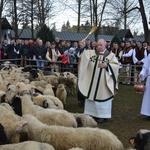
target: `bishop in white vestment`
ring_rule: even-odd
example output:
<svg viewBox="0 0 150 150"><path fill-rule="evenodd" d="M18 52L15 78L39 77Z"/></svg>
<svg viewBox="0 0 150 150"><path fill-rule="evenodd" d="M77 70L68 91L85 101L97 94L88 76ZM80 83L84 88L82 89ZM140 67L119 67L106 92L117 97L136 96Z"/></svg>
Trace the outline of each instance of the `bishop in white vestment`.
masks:
<svg viewBox="0 0 150 150"><path fill-rule="evenodd" d="M100 39L98 43L97 50L98 51L92 50L86 50L81 54L81 58L79 66L78 83L78 87L80 92L86 99L85 104L84 113L94 117L101 118L111 118L112 102L113 98L116 93L117 89L118 91L118 86L117 82L119 67L119 63L114 53L111 52L105 49L106 45L106 43L104 39Z"/></svg>

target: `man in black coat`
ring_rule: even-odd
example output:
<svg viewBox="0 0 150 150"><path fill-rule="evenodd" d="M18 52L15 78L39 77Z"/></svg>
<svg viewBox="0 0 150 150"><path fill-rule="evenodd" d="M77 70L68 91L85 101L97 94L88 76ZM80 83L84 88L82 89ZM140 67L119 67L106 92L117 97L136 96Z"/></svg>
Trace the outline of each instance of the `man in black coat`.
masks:
<svg viewBox="0 0 150 150"><path fill-rule="evenodd" d="M38 42L38 46L37 44L34 49L34 53L36 58L36 62L38 69L42 69L40 70L44 71L44 64L45 62L41 60L45 60L46 55L47 51L47 49L43 43L44 42L40 39Z"/></svg>

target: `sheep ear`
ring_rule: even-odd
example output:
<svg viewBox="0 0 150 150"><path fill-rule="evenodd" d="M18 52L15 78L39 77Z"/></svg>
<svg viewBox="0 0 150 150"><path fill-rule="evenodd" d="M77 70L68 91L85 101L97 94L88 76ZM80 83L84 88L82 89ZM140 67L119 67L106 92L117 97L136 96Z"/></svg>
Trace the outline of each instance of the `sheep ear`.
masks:
<svg viewBox="0 0 150 150"><path fill-rule="evenodd" d="M129 143L132 145L136 144L135 143L135 137L131 137L129 140Z"/></svg>
<svg viewBox="0 0 150 150"><path fill-rule="evenodd" d="M23 127L23 126L28 124L27 123L26 121L19 121L21 122L17 123L18 126Z"/></svg>
<svg viewBox="0 0 150 150"><path fill-rule="evenodd" d="M47 100L44 100L43 102L43 106L44 108L48 108L49 104L48 104Z"/></svg>

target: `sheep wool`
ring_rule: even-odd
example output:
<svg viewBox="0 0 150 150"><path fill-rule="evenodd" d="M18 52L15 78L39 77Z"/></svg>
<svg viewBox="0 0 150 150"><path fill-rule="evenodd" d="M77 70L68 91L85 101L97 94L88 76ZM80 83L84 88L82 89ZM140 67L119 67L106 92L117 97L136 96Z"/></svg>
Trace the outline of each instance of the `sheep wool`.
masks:
<svg viewBox="0 0 150 150"><path fill-rule="evenodd" d="M7 93L1 90L0 91L0 103L5 102L6 94Z"/></svg>
<svg viewBox="0 0 150 150"><path fill-rule="evenodd" d="M34 93L32 96L33 102L38 105L44 108L51 108L60 109L64 109L63 103L56 97L51 95L43 95L38 93Z"/></svg>
<svg viewBox="0 0 150 150"><path fill-rule="evenodd" d="M38 142L32 141L25 141L27 142L23 142L15 144L10 144L2 145L0 146L0 150L55 150L50 144Z"/></svg>
<svg viewBox="0 0 150 150"><path fill-rule="evenodd" d="M15 112L11 106L7 103L1 103L0 105L7 109L9 111L13 113L11 114L15 114Z"/></svg>
<svg viewBox="0 0 150 150"><path fill-rule="evenodd" d="M24 115L22 118L18 123L16 128L16 132L20 133L25 132L27 133L29 139L34 141L47 143L51 145L56 149L54 150L67 150L71 148L78 147L82 148L85 150L124 150L123 144L121 142L113 133L108 130L104 129L94 128L85 127L87 128L77 128L58 126L48 126L40 122L38 119L31 115Z"/></svg>
<svg viewBox="0 0 150 150"><path fill-rule="evenodd" d="M0 106L0 122L4 128L7 138L9 143L18 143L19 141L19 137L17 133L16 135L16 123L19 121L20 117L16 115L1 105Z"/></svg>
<svg viewBox="0 0 150 150"><path fill-rule="evenodd" d="M35 116L42 122L48 125L60 125L70 127L77 127L77 123L75 117L70 113L65 110L53 109L45 109L37 105L33 105L35 104L33 103L31 95L29 93L25 93L29 91L25 91L25 92L21 99L22 109L22 114L31 114ZM19 90L22 94L22 92L18 89L18 92Z"/></svg>
<svg viewBox="0 0 150 150"><path fill-rule="evenodd" d="M65 90L65 85L63 84L59 84L56 91L56 97L57 97L61 100L64 105L66 105L67 93L66 88Z"/></svg>
<svg viewBox="0 0 150 150"><path fill-rule="evenodd" d="M47 84L45 90L43 92L44 95L50 95L54 96L55 95L53 90L53 86L51 84Z"/></svg>
<svg viewBox="0 0 150 150"><path fill-rule="evenodd" d="M76 119L77 121L78 127L97 127L97 123L91 116L81 113L72 113Z"/></svg>
<svg viewBox="0 0 150 150"><path fill-rule="evenodd" d="M71 150L85 150L81 148L70 148L72 149L68 149Z"/></svg>

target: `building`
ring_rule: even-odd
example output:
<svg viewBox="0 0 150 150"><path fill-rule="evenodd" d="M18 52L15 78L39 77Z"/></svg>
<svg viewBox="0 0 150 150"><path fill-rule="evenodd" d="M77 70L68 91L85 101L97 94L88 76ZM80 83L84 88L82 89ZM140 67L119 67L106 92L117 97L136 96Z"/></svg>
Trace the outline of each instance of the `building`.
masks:
<svg viewBox="0 0 150 150"><path fill-rule="evenodd" d="M4 41L2 40L7 39L8 41L8 43L10 43L11 37L11 32L13 28L12 27L6 18L1 18L1 27L2 25L1 33L0 38L1 36L1 41Z"/></svg>

